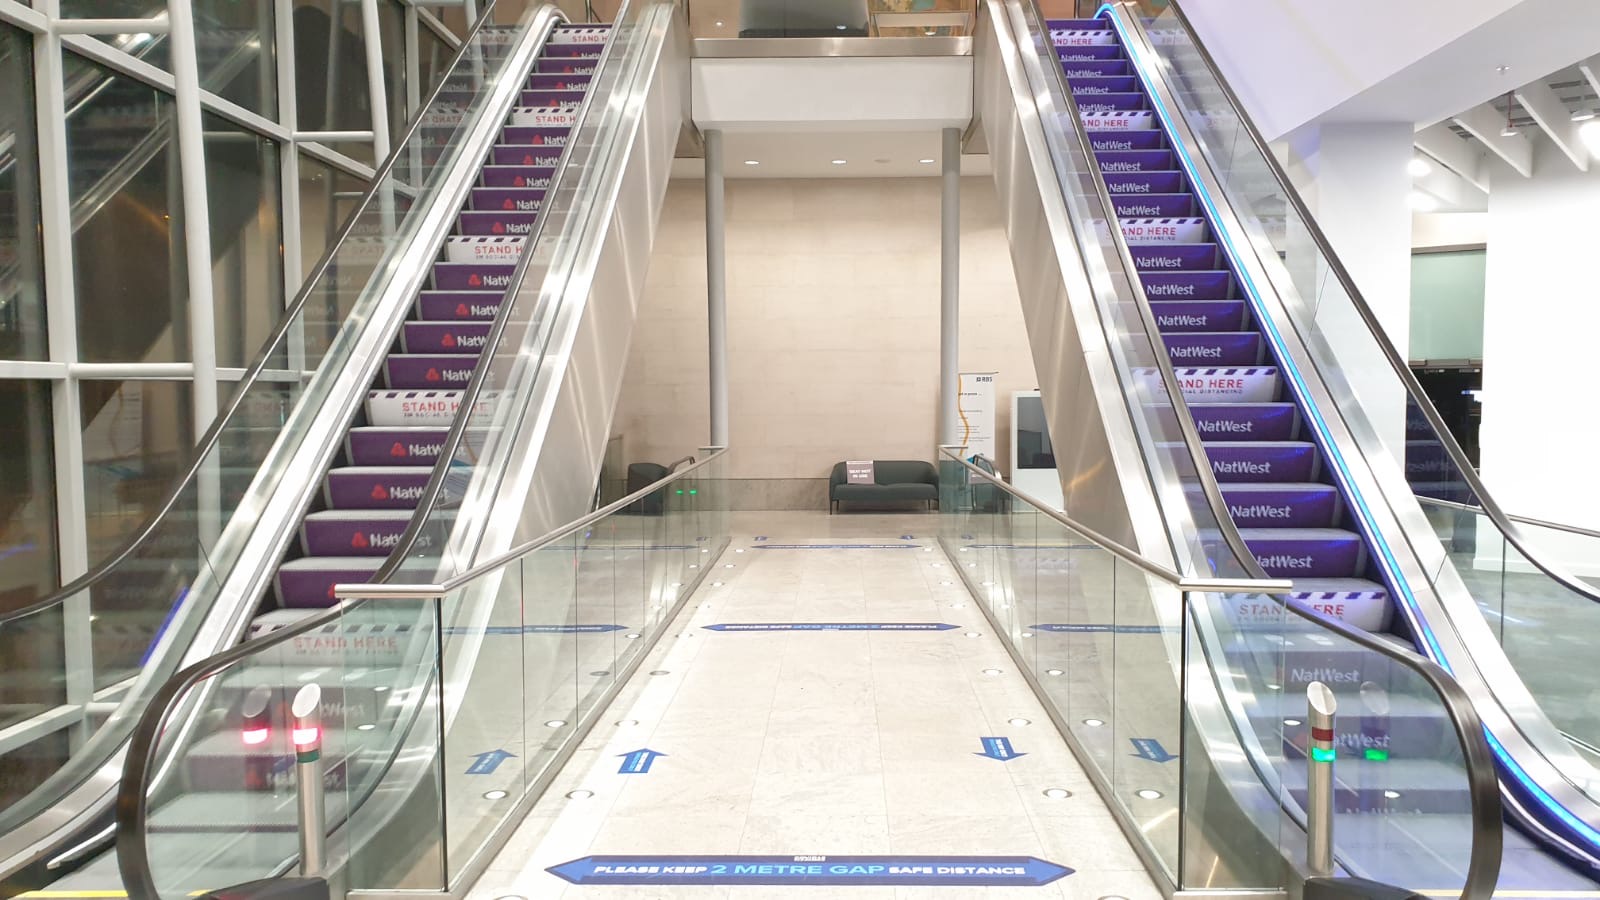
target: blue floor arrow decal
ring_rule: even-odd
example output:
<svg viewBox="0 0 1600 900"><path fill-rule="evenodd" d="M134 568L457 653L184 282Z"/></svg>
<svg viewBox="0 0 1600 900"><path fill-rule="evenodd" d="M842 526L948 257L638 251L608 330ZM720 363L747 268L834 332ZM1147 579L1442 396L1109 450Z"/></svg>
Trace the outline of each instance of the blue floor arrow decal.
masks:
<svg viewBox="0 0 1600 900"><path fill-rule="evenodd" d="M1009 739L1004 737L982 737L981 740L984 751L973 754L1003 761L1017 758L1026 754L1014 750Z"/></svg>
<svg viewBox="0 0 1600 900"><path fill-rule="evenodd" d="M1130 755L1159 763L1163 763L1177 758L1176 756L1168 752L1157 739L1149 738L1130 738L1130 742L1134 745L1136 752Z"/></svg>
<svg viewBox="0 0 1600 900"><path fill-rule="evenodd" d="M666 754L648 749L642 749L619 755L624 760L619 769L619 774L644 774L648 773L655 759L666 756Z"/></svg>
<svg viewBox="0 0 1600 900"><path fill-rule="evenodd" d="M980 857L976 856L703 856L687 855L657 856L589 856L548 868L549 872L575 885L895 885L918 886L1040 886L1074 873L1069 867L1027 856Z"/></svg>
<svg viewBox="0 0 1600 900"><path fill-rule="evenodd" d="M469 775L483 775L492 774L506 759L515 758L515 754L502 749L498 749L474 755L474 762L465 772Z"/></svg>

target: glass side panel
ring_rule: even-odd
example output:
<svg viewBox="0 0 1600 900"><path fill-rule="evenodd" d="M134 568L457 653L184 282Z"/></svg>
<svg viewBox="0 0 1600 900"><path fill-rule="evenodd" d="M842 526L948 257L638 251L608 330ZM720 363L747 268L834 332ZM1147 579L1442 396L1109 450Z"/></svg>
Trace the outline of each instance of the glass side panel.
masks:
<svg viewBox="0 0 1600 900"><path fill-rule="evenodd" d="M279 149L277 142L236 126L216 114L203 114L211 247L214 262L212 279L218 366L245 367L282 317L286 301L283 282ZM281 356L273 367L286 365Z"/></svg>
<svg viewBox="0 0 1600 900"><path fill-rule="evenodd" d="M301 130L330 131L370 131L372 126L371 100L366 72L359 5L327 0L308 0L295 4L293 22L296 87L298 94L296 100L297 128ZM372 145L369 141L342 142L337 149L360 162L375 164Z"/></svg>
<svg viewBox="0 0 1600 900"><path fill-rule="evenodd" d="M90 565L97 565L109 558L136 529L152 517L191 458L194 442L192 386L189 382L138 380L86 380L78 382L83 424L83 454Z"/></svg>
<svg viewBox="0 0 1600 900"><path fill-rule="evenodd" d="M172 674L181 655L223 592L260 522L256 513L275 492L301 485L309 473L292 471L292 462L310 436L327 427L330 403L362 398L368 384L346 385L344 375L372 318L383 312L385 299L399 308L410 302L387 297L392 280L407 268L402 258L413 245L434 240L426 214L440 201L440 180L463 165L466 135L489 116L481 99L419 127L403 157L355 213L351 239L341 243L316 281L305 288L304 304L254 360L277 370L239 385L204 457L186 467L176 449L194 444L182 421L190 403L174 401L172 417L160 434L118 431L117 401L126 409L131 383L113 384L85 400L85 429L104 429L104 438L88 441L104 448L104 461L154 467L172 465L188 474L172 494L132 497L142 503L160 502L163 514L140 529L137 540L116 550L113 563L63 603L86 603L95 618L93 663L87 675L96 686L120 686L137 670L147 675L116 696L123 710L142 708L150 693ZM122 743L137 717L125 714L92 724L85 743L68 764L11 807L0 810L0 831L37 814L66 788L103 764L107 754ZM503 34L481 35L456 75L488 89L498 83L514 45L503 41ZM126 121L109 113L98 120L123 132L137 122L146 134L153 125L145 116ZM116 530L127 528L135 514L116 506L105 509ZM139 382L140 399L172 383ZM114 491L99 491L102 501L121 503ZM253 510L250 516L234 517L240 507ZM95 334L115 334L102 326Z"/></svg>
<svg viewBox="0 0 1600 900"><path fill-rule="evenodd" d="M24 33L7 25L0 25L0 83L10 86L0 97L0 360L39 360L47 358L45 303L43 288L42 251L39 239L40 207L31 43Z"/></svg>
<svg viewBox="0 0 1600 900"><path fill-rule="evenodd" d="M50 383L45 381L0 380L0 613L20 609L50 593L58 584L53 424Z"/></svg>
<svg viewBox="0 0 1600 900"><path fill-rule="evenodd" d="M195 22L195 34L198 71L202 87L263 116L275 119L277 110L276 35L273 0L192 0Z"/></svg>

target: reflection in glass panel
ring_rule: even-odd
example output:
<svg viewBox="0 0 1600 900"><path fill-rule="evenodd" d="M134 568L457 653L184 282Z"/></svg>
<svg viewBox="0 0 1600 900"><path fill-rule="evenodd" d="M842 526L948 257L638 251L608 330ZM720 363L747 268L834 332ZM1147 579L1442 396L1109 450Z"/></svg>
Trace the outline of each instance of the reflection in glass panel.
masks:
<svg viewBox="0 0 1600 900"><path fill-rule="evenodd" d="M31 60L28 39L20 32L0 24L0 84L9 88L0 93L0 359L45 359L47 354L41 256L38 238L39 209Z"/></svg>
<svg viewBox="0 0 1600 900"><path fill-rule="evenodd" d="M187 332L187 281L184 275L181 230L177 227L181 201L171 96L66 52L67 80L95 79L101 86L89 98L70 108L66 125L70 192L74 225L74 258L80 359L95 362L169 362L189 359Z"/></svg>
<svg viewBox="0 0 1600 900"><path fill-rule="evenodd" d="M18 609L44 596L57 586L57 562L51 402L49 381L0 381L0 613Z"/></svg>
<svg viewBox="0 0 1600 900"><path fill-rule="evenodd" d="M152 515L172 487L173 480L191 459L194 440L191 385L187 382L122 380L80 382L83 422L83 452L88 521L89 564L93 567L118 548L122 541Z"/></svg>
<svg viewBox="0 0 1600 900"><path fill-rule="evenodd" d="M0 757L0 809L6 808L33 789L46 777L59 769L71 752L68 732L62 729L30 742Z"/></svg>
<svg viewBox="0 0 1600 900"><path fill-rule="evenodd" d="M218 362L220 366L247 366L281 318L285 304L282 281L280 180L277 143L208 113L203 118L210 225Z"/></svg>
<svg viewBox="0 0 1600 900"><path fill-rule="evenodd" d="M366 181L302 153L300 160L300 192L301 252L304 274L309 275L312 269L333 242L346 219L352 214L369 185Z"/></svg>
<svg viewBox="0 0 1600 900"><path fill-rule="evenodd" d="M416 95L419 103L425 100L446 72L454 51L433 30L424 24L418 27L417 66L418 78L416 88Z"/></svg>
<svg viewBox="0 0 1600 900"><path fill-rule="evenodd" d="M202 87L251 110L269 117L276 116L275 30L272 0L196 0L193 4L196 23L195 31L198 72Z"/></svg>
<svg viewBox="0 0 1600 900"><path fill-rule="evenodd" d="M349 131L370 131L372 122L359 5L341 2L337 3L338 17L334 19L335 0L298 0L293 15L294 44L297 93L297 128L302 130ZM356 159L370 164L374 162L371 144L362 140L340 143L337 149Z"/></svg>
<svg viewBox="0 0 1600 900"><path fill-rule="evenodd" d="M391 141L397 140L403 133L408 117L406 74L408 70L405 36L404 9L397 0L380 0L378 7L379 28L382 52L384 85Z"/></svg>

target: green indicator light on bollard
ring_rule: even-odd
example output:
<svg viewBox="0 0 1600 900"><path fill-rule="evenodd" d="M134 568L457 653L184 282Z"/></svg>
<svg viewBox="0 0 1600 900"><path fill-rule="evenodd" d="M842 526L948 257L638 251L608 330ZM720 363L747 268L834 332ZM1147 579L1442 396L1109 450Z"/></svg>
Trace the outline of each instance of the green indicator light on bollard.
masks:
<svg viewBox="0 0 1600 900"><path fill-rule="evenodd" d="M697 495L698 492L697 489L690 489L689 492L690 495Z"/></svg>
<svg viewBox="0 0 1600 900"><path fill-rule="evenodd" d="M1329 748L1321 748L1313 747L1310 751L1311 759L1316 762L1330 763L1333 762L1336 756L1336 750Z"/></svg>
<svg viewBox="0 0 1600 900"><path fill-rule="evenodd" d="M679 489L675 491L677 495L683 495L684 493L683 489Z"/></svg>
<svg viewBox="0 0 1600 900"><path fill-rule="evenodd" d="M1388 751L1384 749L1374 748L1369 748L1364 750L1364 756L1367 760L1378 761L1386 761L1389 757Z"/></svg>

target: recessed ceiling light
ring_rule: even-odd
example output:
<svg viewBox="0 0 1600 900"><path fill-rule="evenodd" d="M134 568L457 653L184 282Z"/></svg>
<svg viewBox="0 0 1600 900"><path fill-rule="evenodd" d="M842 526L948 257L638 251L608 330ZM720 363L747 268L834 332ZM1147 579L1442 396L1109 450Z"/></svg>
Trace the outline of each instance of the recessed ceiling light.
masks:
<svg viewBox="0 0 1600 900"><path fill-rule="evenodd" d="M1029 638L1033 637L1033 632L1022 632L1020 636L1023 638Z"/></svg>
<svg viewBox="0 0 1600 900"><path fill-rule="evenodd" d="M1096 718L1085 718L1082 723L1089 727L1101 727L1106 724L1103 720Z"/></svg>
<svg viewBox="0 0 1600 900"><path fill-rule="evenodd" d="M961 609L965 608L965 603L961 602L954 602L949 605L951 609Z"/></svg>
<svg viewBox="0 0 1600 900"><path fill-rule="evenodd" d="M843 31L848 30L848 26L844 24L836 25L836 30Z"/></svg>
<svg viewBox="0 0 1600 900"><path fill-rule="evenodd" d="M591 790L579 789L568 792L565 796L569 799L575 800L592 798L594 794Z"/></svg>
<svg viewBox="0 0 1600 900"><path fill-rule="evenodd" d="M669 583L668 587L673 588L677 588L681 587L681 582L672 582L674 583Z"/></svg>
<svg viewBox="0 0 1600 900"><path fill-rule="evenodd" d="M1042 792L1044 796L1053 799L1063 799L1071 797L1073 793L1069 790L1060 788L1048 788Z"/></svg>
<svg viewBox="0 0 1600 900"><path fill-rule="evenodd" d="M837 165L845 165L848 161L844 159L832 159L830 164Z"/></svg>
<svg viewBox="0 0 1600 900"><path fill-rule="evenodd" d="M1596 108L1584 106L1578 109L1571 114L1571 122L1583 122L1592 120L1596 118Z"/></svg>
<svg viewBox="0 0 1600 900"><path fill-rule="evenodd" d="M491 790L482 795L485 799L494 800L503 799L508 796L508 792L501 790Z"/></svg>
<svg viewBox="0 0 1600 900"><path fill-rule="evenodd" d="M745 160L744 163L747 166L757 166L761 163L757 160L752 160Z"/></svg>
<svg viewBox="0 0 1600 900"><path fill-rule="evenodd" d="M1008 724L1017 727L1024 727L1032 724L1030 719L1019 717L1008 719Z"/></svg>
<svg viewBox="0 0 1600 900"><path fill-rule="evenodd" d="M1501 65L1497 66L1496 70L1498 74L1504 74L1508 73L1511 67L1508 65Z"/></svg>
<svg viewBox="0 0 1600 900"><path fill-rule="evenodd" d="M719 20L715 22L715 26L718 27L722 27L724 26L724 22L720 20Z"/></svg>
<svg viewBox="0 0 1600 900"><path fill-rule="evenodd" d="M985 581L981 582L981 586L987 587L991 587L995 586L995 583L991 581Z"/></svg>
<svg viewBox="0 0 1600 900"><path fill-rule="evenodd" d="M1160 792L1152 789L1141 789L1135 792L1137 797L1148 800L1160 799L1164 795Z"/></svg>
<svg viewBox="0 0 1600 900"><path fill-rule="evenodd" d="M1433 170L1432 164L1425 158L1421 156L1413 156L1407 165L1408 173L1414 178L1420 178L1428 176Z"/></svg>
<svg viewBox="0 0 1600 900"><path fill-rule="evenodd" d="M948 580L943 580L938 583L942 586L949 586L953 585L953 582Z"/></svg>
<svg viewBox="0 0 1600 900"><path fill-rule="evenodd" d="M699 568L699 564L689 564L688 567L690 569L697 569Z"/></svg>
<svg viewBox="0 0 1600 900"><path fill-rule="evenodd" d="M925 28L923 32L925 36L934 36L936 33L936 29L929 27Z"/></svg>
<svg viewBox="0 0 1600 900"><path fill-rule="evenodd" d="M932 158L923 158L918 161L923 164L931 164L936 161Z"/></svg>
<svg viewBox="0 0 1600 900"><path fill-rule="evenodd" d="M963 552L961 553L969 552L970 548L966 547L962 547L958 549L958 552Z"/></svg>

